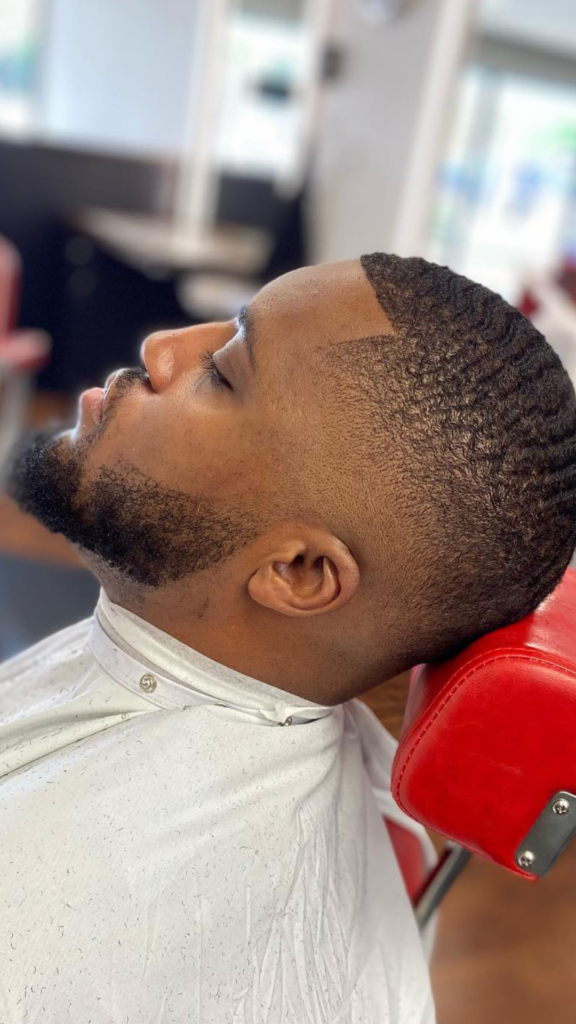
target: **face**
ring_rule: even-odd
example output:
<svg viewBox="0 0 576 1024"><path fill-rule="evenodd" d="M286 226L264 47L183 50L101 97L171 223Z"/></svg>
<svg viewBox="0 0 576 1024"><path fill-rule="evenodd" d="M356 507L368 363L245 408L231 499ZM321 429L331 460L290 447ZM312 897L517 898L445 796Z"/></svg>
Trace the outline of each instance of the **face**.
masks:
<svg viewBox="0 0 576 1024"><path fill-rule="evenodd" d="M354 338L380 334L389 327L358 260L295 270L263 288L240 317L232 321L154 333L141 344L142 368L118 370L108 378L104 389L94 388L81 395L75 428L38 440L17 457L12 476L11 492L25 509L130 581L155 586L212 567L255 539L262 530L279 519L302 488L305 470L322 463L327 418L336 416L321 357L326 348Z"/></svg>

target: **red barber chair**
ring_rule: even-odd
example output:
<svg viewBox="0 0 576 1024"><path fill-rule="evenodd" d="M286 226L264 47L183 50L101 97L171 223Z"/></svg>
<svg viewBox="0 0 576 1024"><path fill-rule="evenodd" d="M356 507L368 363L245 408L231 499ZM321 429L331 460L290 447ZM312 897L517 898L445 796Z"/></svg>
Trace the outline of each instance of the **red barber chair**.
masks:
<svg viewBox="0 0 576 1024"><path fill-rule="evenodd" d="M33 330L15 330L19 305L21 282L21 260L16 250L6 239L0 238L0 484L4 464L9 451L16 440L22 426L31 375L42 367L48 357L50 346L49 338L44 332Z"/></svg>
<svg viewBox="0 0 576 1024"><path fill-rule="evenodd" d="M392 775L392 793L402 810L429 829L449 839L448 849L432 876L411 893L420 925L424 925L472 852L532 881L546 874L576 833L576 571L568 569L558 587L535 611L521 621L485 635L449 661L415 667L411 674L410 693Z"/></svg>

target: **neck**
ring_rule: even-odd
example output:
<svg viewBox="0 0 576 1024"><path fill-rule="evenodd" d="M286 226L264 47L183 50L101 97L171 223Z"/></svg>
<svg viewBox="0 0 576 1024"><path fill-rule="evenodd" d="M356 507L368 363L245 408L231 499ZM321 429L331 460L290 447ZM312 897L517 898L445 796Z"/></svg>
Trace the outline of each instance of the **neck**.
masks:
<svg viewBox="0 0 576 1024"><path fill-rule="evenodd" d="M101 581L109 599L204 655L234 670L316 703L330 705L338 704L369 689L396 674L392 667L380 662L375 670L368 671L365 666L365 652L370 649L367 638L363 642L361 633L355 632L355 650L352 654L342 643L342 625L320 620L331 617L295 618L279 615L256 604L244 595L212 594L195 589L193 594L173 587L142 592L101 576ZM335 638L335 625L340 637Z"/></svg>

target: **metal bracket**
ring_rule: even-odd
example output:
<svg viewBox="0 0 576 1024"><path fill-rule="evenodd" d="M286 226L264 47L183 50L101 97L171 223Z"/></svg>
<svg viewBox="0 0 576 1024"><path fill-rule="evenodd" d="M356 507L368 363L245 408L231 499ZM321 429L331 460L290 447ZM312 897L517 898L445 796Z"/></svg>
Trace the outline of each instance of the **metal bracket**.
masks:
<svg viewBox="0 0 576 1024"><path fill-rule="evenodd" d="M545 875L566 847L576 832L576 795L567 791L558 791L551 798L527 835L515 852L515 863L526 873L541 877Z"/></svg>
<svg viewBox="0 0 576 1024"><path fill-rule="evenodd" d="M472 856L470 851L451 842L448 842L444 853L429 879L427 881L424 888L415 901L414 908L417 923L420 930L424 928L452 885Z"/></svg>

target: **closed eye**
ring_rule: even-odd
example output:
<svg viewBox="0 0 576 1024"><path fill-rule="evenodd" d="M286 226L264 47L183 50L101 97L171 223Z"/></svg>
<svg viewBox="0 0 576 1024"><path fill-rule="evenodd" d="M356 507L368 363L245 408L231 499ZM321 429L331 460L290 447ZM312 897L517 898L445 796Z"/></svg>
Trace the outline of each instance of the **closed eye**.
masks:
<svg viewBox="0 0 576 1024"><path fill-rule="evenodd" d="M200 362L205 370L205 376L216 386L226 388L233 390L232 386L229 381L225 378L216 365L214 361L213 354L209 349L200 356Z"/></svg>

